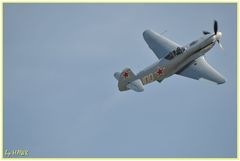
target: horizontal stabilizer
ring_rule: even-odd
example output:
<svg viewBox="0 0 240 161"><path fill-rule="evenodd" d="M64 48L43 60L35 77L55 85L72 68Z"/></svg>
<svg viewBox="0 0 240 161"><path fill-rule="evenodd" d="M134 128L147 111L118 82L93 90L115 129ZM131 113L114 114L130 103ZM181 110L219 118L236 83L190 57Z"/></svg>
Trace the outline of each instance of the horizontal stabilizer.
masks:
<svg viewBox="0 0 240 161"><path fill-rule="evenodd" d="M142 83L140 79L138 79L132 82L127 85L127 88L131 89L137 92L141 92L144 91L144 88Z"/></svg>
<svg viewBox="0 0 240 161"><path fill-rule="evenodd" d="M142 92L144 90L143 85L140 79L136 79L136 75L134 74L130 68L125 68L121 73L119 72L114 73L114 77L118 80L118 86L120 91L125 91L130 89L135 91L138 92Z"/></svg>

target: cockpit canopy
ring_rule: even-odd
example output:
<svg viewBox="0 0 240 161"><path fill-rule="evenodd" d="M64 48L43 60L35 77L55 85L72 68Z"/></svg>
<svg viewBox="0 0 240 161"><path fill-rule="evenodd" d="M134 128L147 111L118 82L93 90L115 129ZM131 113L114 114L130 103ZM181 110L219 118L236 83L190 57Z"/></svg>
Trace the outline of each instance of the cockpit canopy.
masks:
<svg viewBox="0 0 240 161"><path fill-rule="evenodd" d="M177 56L181 54L185 51L185 48L183 47L179 48L181 47L177 47L176 49L170 52L169 53L165 58L165 59L170 60Z"/></svg>

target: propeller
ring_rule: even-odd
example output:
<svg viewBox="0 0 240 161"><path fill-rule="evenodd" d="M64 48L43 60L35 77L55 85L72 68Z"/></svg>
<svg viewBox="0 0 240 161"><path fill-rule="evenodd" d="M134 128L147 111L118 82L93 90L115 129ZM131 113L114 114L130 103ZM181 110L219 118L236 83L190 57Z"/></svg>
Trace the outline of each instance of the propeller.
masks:
<svg viewBox="0 0 240 161"><path fill-rule="evenodd" d="M208 31L202 31L204 35L210 34L210 32Z"/></svg>
<svg viewBox="0 0 240 161"><path fill-rule="evenodd" d="M220 32L218 32L218 23L215 19L214 21L213 28L214 30L214 34L217 42L222 50L224 49L221 43L220 42L220 38L222 37L222 33ZM202 31L204 35L211 34L209 31L204 31L206 30Z"/></svg>
<svg viewBox="0 0 240 161"><path fill-rule="evenodd" d="M222 45L218 39L217 41L221 49L224 50L223 46Z"/></svg>
<svg viewBox="0 0 240 161"><path fill-rule="evenodd" d="M216 20L214 20L214 30L215 36L217 34L218 28L218 24Z"/></svg>
<svg viewBox="0 0 240 161"><path fill-rule="evenodd" d="M218 24L216 20L214 20L214 30L215 36L217 34L218 28ZM206 30L202 31L204 35L210 34L210 32L208 31L204 31Z"/></svg>
<svg viewBox="0 0 240 161"><path fill-rule="evenodd" d="M214 33L216 37L216 39L221 49L224 50L224 49L221 43L220 42L220 38L222 37L222 33L220 32L218 32L218 23L215 19L214 21Z"/></svg>

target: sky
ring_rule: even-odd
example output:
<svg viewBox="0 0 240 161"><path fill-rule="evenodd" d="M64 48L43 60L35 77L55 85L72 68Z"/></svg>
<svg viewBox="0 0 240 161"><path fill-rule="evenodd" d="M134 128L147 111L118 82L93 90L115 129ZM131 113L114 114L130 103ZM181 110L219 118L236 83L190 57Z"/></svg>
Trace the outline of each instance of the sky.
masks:
<svg viewBox="0 0 240 161"><path fill-rule="evenodd" d="M150 158L175 157L180 158L197 157L237 157L237 102L236 98L237 88L237 4L8 4L4 3L4 48L3 52L4 68L4 150L11 150L24 149L29 151L28 157L89 157L93 158L104 157ZM113 76L114 72L121 72L124 68L129 67L136 73L158 60L154 53L149 49L142 36L144 30L151 29L159 33L166 31L163 35L183 46L184 45L201 37L203 29L213 33L213 22L216 18L220 30L223 34L221 41L224 48L223 52L217 44L206 54L206 60L227 79L226 83L221 85L204 80L195 80L176 75L171 76L160 83L155 82L145 86L144 92L140 93L132 91L122 92L118 91L117 82Z"/></svg>

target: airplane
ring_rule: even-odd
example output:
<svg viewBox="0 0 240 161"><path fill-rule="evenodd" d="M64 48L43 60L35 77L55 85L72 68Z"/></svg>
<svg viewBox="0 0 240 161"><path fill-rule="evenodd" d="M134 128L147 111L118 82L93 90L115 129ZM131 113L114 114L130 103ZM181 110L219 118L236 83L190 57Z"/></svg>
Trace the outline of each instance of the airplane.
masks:
<svg viewBox="0 0 240 161"><path fill-rule="evenodd" d="M215 19L213 27L214 32L203 31L203 36L196 40L186 45L182 46L155 32L151 30L145 30L143 33L143 37L146 42L151 50L155 53L159 60L153 64L149 66L135 75L130 68L125 68L121 73L119 72L114 73L114 77L117 79L119 91L123 91L132 90L138 92L144 91L144 85L151 83L155 81L161 82L168 77L172 76L174 74L182 75L183 76L198 80L201 78L203 78L216 83L221 84L225 83L225 78L217 71L211 66L206 61L204 56L217 42L222 50L223 48L220 42L221 36L222 38L222 33L218 31L218 23Z"/></svg>

